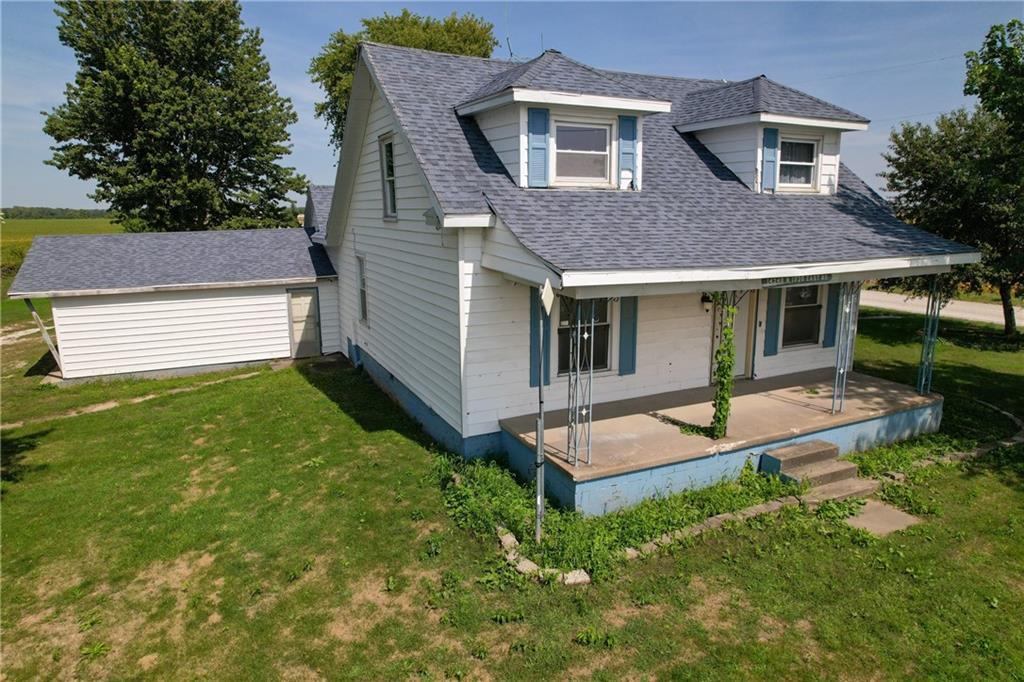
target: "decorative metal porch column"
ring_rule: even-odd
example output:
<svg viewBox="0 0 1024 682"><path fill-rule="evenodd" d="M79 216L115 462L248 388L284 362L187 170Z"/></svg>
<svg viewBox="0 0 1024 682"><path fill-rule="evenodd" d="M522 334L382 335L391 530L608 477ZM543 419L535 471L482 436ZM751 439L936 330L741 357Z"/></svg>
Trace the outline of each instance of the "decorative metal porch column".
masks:
<svg viewBox="0 0 1024 682"><path fill-rule="evenodd" d="M921 355L917 383L917 389L920 395L931 393L931 387L936 343L938 331L940 313L942 305L941 297L939 293L939 284L937 276L932 276L931 284L927 304Z"/></svg>
<svg viewBox="0 0 1024 682"><path fill-rule="evenodd" d="M839 306L836 323L836 361L833 396L831 410L832 414L845 411L845 395L849 371L851 367L856 333L856 319L861 281L840 283L840 291Z"/></svg>
<svg viewBox="0 0 1024 682"><path fill-rule="evenodd" d="M587 464L591 464L592 387L594 343L596 316L596 300L574 300L569 305L569 358L568 383L567 460L577 466L581 459Z"/></svg>

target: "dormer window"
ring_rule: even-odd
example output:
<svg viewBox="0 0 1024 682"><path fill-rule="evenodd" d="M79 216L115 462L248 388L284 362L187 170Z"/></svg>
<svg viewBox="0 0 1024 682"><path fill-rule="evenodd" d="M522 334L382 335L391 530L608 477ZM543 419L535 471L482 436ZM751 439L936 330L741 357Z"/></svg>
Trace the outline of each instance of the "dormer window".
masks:
<svg viewBox="0 0 1024 682"><path fill-rule="evenodd" d="M779 168L779 188L800 188L811 189L816 186L817 178L817 142L812 140L787 139L783 138L781 142L781 150Z"/></svg>
<svg viewBox="0 0 1024 682"><path fill-rule="evenodd" d="M552 143L554 150L554 179L557 184L583 186L611 186L611 142L613 133L611 124L582 123L555 120L553 127Z"/></svg>

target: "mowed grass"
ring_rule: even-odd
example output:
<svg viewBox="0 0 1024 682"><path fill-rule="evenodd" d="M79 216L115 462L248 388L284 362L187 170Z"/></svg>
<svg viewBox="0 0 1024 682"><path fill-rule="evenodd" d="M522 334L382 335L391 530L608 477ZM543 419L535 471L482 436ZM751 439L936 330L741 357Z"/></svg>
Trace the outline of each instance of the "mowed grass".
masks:
<svg viewBox="0 0 1024 682"><path fill-rule="evenodd" d="M197 676L230 679L313 677L360 679L433 678L562 679L876 679L881 678L1018 679L1024 664L1024 623L1024 453L1018 448L972 466L938 466L912 484L937 507L920 525L884 540L871 540L840 523L798 510L729 529L628 567L582 590L525 583L505 568L493 540L457 529L446 515L434 470L438 455L412 422L357 371L341 363L323 362L249 377L81 416L31 424L3 431L3 671L10 680L44 677L120 678ZM934 388L965 397L976 390L1011 410L1024 392L1024 364L1019 350L965 345L970 335L943 342ZM917 319L861 321L857 366L905 378ZM951 420L947 403L947 427L968 442L971 432L1008 434L1015 428L996 414L972 411ZM33 417L95 399L93 384L69 386L59 404L21 408ZM107 386L116 396L160 386L138 380ZM42 351L38 338L4 347L29 357ZM941 371L947 358L974 373L963 379ZM5 371L4 386L36 380Z"/></svg>
<svg viewBox="0 0 1024 682"><path fill-rule="evenodd" d="M2 284L0 288L3 298L0 308L0 317L3 325L31 320L30 314L21 300L8 300L6 294L17 270L28 251L34 237L42 235L71 234L90 234L118 232L122 229L107 218L81 218L79 219L6 219L0 229L0 262L2 262ZM49 302L45 300L34 301L41 315L49 316Z"/></svg>

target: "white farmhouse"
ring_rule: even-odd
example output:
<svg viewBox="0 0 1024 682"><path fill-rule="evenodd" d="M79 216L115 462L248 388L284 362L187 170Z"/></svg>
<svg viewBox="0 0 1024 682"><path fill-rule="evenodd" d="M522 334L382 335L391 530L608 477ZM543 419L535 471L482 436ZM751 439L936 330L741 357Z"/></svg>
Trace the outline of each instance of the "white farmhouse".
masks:
<svg viewBox="0 0 1024 682"><path fill-rule="evenodd" d="M360 48L335 186L311 188L306 210L309 239L329 255L331 271L306 270L301 286L316 290L321 352L340 351L394 397L443 445L466 456L500 455L525 477L533 474L539 388L544 388L549 494L584 513L603 513L647 497L735 475L747 460L827 486L823 496L863 492L862 485L836 454L936 429L941 418L942 398L929 391L935 308L928 323L920 384L914 389L850 372L860 284L869 279L940 273L980 258L975 251L898 222L882 199L840 162L843 135L867 129L864 117L763 77L732 83L598 70L551 50L524 64L365 43ZM22 273L11 296L54 296L58 340L69 377L98 369L132 371L147 365L139 349L131 359L78 345L95 341L67 324L84 316L98 330L125 306L160 306L165 297L183 310L182 294L142 293L138 304L99 285L75 302L53 273L48 278ZM735 306L736 393L728 437L712 441L685 426L709 422L713 359L727 306ZM294 354L296 341L274 336L277 353ZM251 282L284 295L290 282ZM104 364L80 364L86 353L105 357Z"/></svg>

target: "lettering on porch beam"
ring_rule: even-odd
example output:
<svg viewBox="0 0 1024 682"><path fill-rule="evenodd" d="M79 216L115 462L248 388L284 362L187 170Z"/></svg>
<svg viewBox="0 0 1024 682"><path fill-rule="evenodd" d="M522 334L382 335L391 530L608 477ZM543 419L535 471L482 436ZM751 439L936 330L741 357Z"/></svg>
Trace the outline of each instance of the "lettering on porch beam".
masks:
<svg viewBox="0 0 1024 682"><path fill-rule="evenodd" d="M770 278L761 279L762 288L785 287L803 284L826 283L832 280L832 274L822 274L820 275L810 275Z"/></svg>

